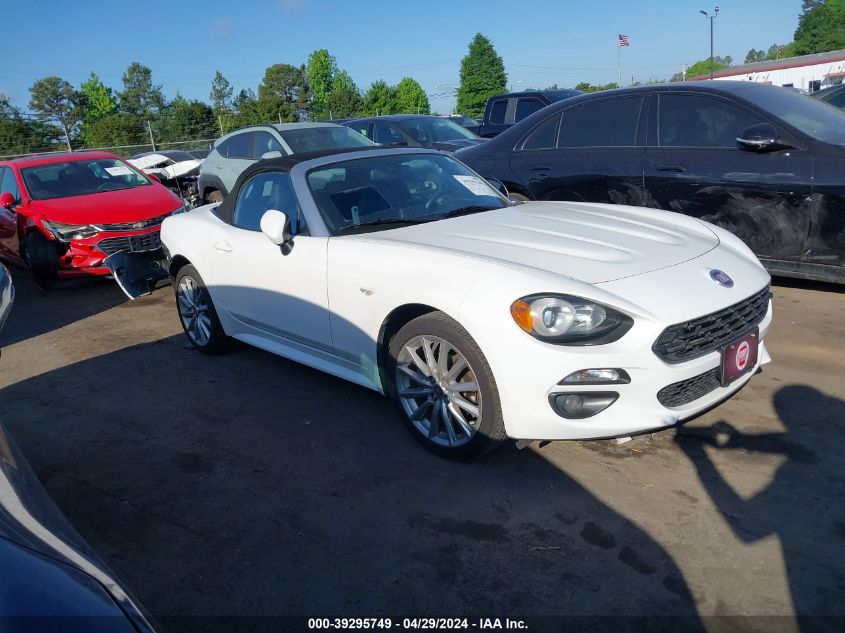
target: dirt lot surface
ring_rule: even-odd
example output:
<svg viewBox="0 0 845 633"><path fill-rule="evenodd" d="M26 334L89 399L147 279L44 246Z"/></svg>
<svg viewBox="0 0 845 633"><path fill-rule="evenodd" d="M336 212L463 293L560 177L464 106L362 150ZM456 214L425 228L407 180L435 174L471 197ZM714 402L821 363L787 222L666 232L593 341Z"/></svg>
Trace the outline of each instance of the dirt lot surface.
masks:
<svg viewBox="0 0 845 633"><path fill-rule="evenodd" d="M63 285L41 296L26 275L15 271L18 298L0 342L0 415L56 502L82 534L168 630L200 630L216 616L468 616L630 615L687 616L682 629L835 630L843 621L802 616L845 615L845 293L835 287L782 281L775 284L775 321L767 341L774 361L731 401L682 428L617 444L613 441L560 443L519 451L511 446L473 464L449 463L427 453L403 430L389 401L367 390L240 344L228 355L210 358L185 348L170 287L130 304L111 281ZM208 620L170 620L167 616L208 616ZM780 616L768 618L714 618L709 616Z"/></svg>

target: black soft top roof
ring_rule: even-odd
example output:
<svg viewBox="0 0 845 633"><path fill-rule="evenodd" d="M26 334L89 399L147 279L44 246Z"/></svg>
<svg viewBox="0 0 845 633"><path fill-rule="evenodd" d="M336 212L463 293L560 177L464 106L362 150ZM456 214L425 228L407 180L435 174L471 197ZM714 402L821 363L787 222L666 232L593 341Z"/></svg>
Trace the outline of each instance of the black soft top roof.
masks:
<svg viewBox="0 0 845 633"><path fill-rule="evenodd" d="M373 151L378 146L362 146L350 148L335 148L309 152L305 152L274 158L260 160L250 166L241 173L229 194L217 208L216 213L220 218L228 223L232 222L235 199L244 181L259 173L269 171L280 171L287 172L300 163L314 159L329 156Z"/></svg>

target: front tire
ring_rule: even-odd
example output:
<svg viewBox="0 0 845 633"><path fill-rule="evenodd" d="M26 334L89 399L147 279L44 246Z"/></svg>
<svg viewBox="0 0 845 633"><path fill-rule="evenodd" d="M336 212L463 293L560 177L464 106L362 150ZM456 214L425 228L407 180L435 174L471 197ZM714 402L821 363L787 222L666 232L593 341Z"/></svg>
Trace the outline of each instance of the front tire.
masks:
<svg viewBox="0 0 845 633"><path fill-rule="evenodd" d="M215 309L209 292L197 270L192 265L188 264L179 269L173 286L175 291L177 308L181 324L190 343L193 347L202 353L210 355L217 354L225 350L228 340Z"/></svg>
<svg viewBox="0 0 845 633"><path fill-rule="evenodd" d="M497 387L487 360L471 336L457 322L440 312L433 312L414 319L401 328L390 341L388 374L392 380L391 394L398 406L401 419L413 436L429 450L443 457L462 460L476 457L497 448L506 438Z"/></svg>
<svg viewBox="0 0 845 633"><path fill-rule="evenodd" d="M48 239L38 231L32 230L21 243L21 253L31 273L38 284L42 286L49 284L56 279L58 270L58 254L55 244Z"/></svg>

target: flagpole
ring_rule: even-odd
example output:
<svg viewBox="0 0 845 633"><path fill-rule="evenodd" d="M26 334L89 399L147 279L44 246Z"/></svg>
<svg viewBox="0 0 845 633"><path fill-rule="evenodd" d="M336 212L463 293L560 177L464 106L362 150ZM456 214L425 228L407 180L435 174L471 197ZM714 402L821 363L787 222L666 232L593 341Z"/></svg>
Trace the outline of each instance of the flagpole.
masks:
<svg viewBox="0 0 845 633"><path fill-rule="evenodd" d="M618 57L618 68L619 78L618 87L622 88L622 81L621 58L621 50L622 46L620 37L618 35L617 39Z"/></svg>

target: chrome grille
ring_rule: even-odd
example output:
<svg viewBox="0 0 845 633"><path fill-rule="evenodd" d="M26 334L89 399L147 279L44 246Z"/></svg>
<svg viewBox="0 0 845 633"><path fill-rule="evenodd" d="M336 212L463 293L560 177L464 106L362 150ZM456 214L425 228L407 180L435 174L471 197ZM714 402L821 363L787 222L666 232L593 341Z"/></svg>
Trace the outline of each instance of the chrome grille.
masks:
<svg viewBox="0 0 845 633"><path fill-rule="evenodd" d="M161 247L160 233L157 231L143 234L110 238L106 238L98 242L96 246L108 255L121 251L136 252L141 252L157 250Z"/></svg>
<svg viewBox="0 0 845 633"><path fill-rule="evenodd" d="M658 338L653 346L654 353L667 363L674 364L690 360L719 349L750 330L762 321L768 309L768 303L771 296L770 288L766 286L762 290L748 298L724 309L692 320L667 327Z"/></svg>
<svg viewBox="0 0 845 633"><path fill-rule="evenodd" d="M138 230L149 228L160 225L171 213L168 213L161 216L135 222L104 224L96 225L102 232L116 232Z"/></svg>
<svg viewBox="0 0 845 633"><path fill-rule="evenodd" d="M720 386L720 368L718 367L701 374L669 385L660 390L657 395L658 400L664 407L678 407L694 401L708 394Z"/></svg>

